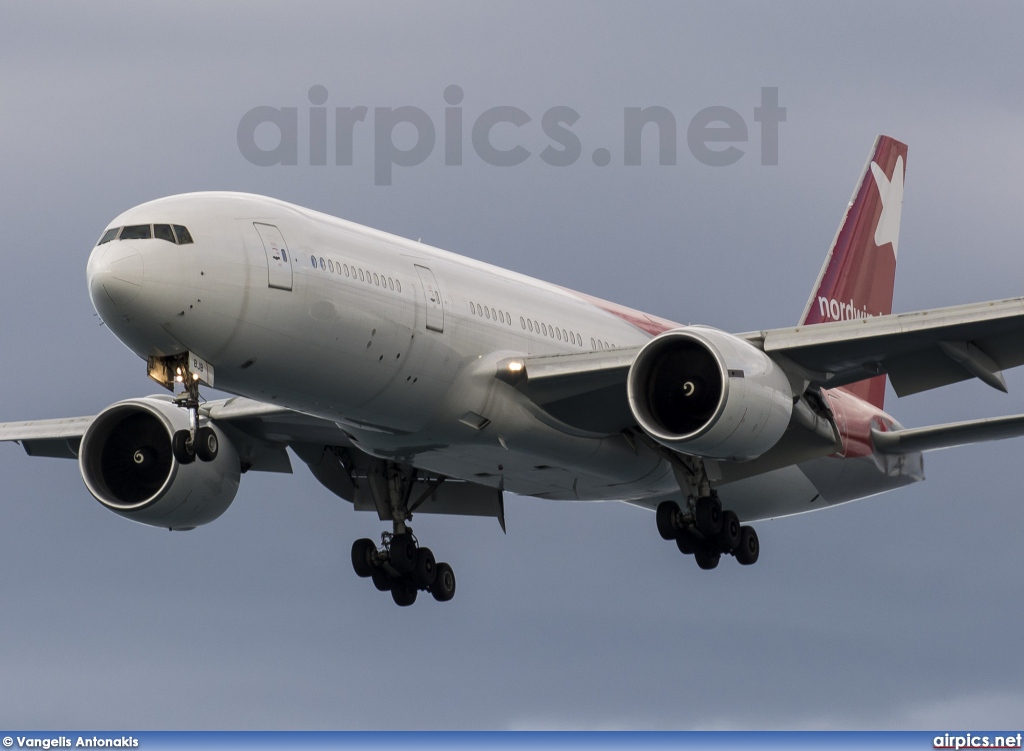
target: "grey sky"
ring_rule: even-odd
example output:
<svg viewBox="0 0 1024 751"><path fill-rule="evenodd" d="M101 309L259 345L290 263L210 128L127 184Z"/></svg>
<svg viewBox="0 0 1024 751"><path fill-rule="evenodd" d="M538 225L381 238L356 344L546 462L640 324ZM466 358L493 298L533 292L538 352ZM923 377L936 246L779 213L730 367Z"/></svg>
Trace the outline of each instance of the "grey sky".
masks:
<svg viewBox="0 0 1024 751"><path fill-rule="evenodd" d="M188 190L232 188L275 196L672 318L744 331L796 321L875 134L886 133L910 144L895 307L904 310L1021 295L1024 79L1020 50L1024 11L1019 5L752 3L300 3L60 4L13 2L0 8L0 198L3 244L0 420L92 414L118 399L155 392L142 366L94 317L83 277L89 249L111 217L144 200ZM353 538L378 535L382 525L322 489L298 460L294 477L247 475L233 507L218 522L193 532L171 534L121 521L90 498L72 462L28 458L15 446L0 447L4 484L0 549L0 720L10 727L197 728L966 728L1015 726L1023 704L1021 442L935 453L926 459L927 483L828 512L760 524L760 564L701 572L655 532L653 515L622 505L507 500L508 536L492 520L417 518L416 532L458 573L456 600L401 609L352 573L347 554ZM238 150L235 131L244 112L259 105L299 108L301 137L313 84L328 88L327 108L420 106L441 128L446 85L463 87L465 165L445 168L442 139L422 166L395 169L393 186L374 186L372 128L356 131L353 167L312 166L303 147L298 166L255 167ZM1009 397L974 382L886 404L905 426L1024 411L1022 374L1008 373ZM708 168L686 152L686 123L714 104L739 111L751 130L744 157L732 167ZM679 122L678 164L660 167L649 143L641 167L622 166L623 108L653 105L669 108ZM495 133L535 154L517 168L484 165L468 147L472 119L490 107L508 105L530 113L530 125ZM576 109L583 155L560 169L540 162L542 113L555 105ZM760 166L753 112L764 86L776 87L786 112L777 167ZM597 168L589 156L598 146L611 150L611 165Z"/></svg>

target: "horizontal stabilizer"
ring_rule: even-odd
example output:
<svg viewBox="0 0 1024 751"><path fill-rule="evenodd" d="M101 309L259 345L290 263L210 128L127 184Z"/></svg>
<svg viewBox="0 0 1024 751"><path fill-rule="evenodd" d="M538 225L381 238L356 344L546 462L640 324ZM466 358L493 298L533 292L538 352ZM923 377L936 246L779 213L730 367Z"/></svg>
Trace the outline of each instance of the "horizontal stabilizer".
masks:
<svg viewBox="0 0 1024 751"><path fill-rule="evenodd" d="M1016 437L1024 435L1024 415L1013 415L1003 417L982 419L918 428L897 430L885 432L872 429L871 434L875 449L881 454L905 454L954 447L969 444Z"/></svg>

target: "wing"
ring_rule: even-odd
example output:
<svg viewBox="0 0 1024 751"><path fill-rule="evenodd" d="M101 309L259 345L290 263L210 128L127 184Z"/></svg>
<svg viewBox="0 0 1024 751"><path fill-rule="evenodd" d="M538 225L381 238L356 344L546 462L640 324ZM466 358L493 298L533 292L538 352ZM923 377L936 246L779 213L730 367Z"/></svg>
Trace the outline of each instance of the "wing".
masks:
<svg viewBox="0 0 1024 751"><path fill-rule="evenodd" d="M1024 364L1024 298L1011 299L892 315L766 331L742 336L760 347L783 367L808 382L827 387L841 386L883 373L887 373L898 396L905 396L975 377L1000 390L1007 390L1000 371Z"/></svg>
<svg viewBox="0 0 1024 751"><path fill-rule="evenodd" d="M229 435L237 445L240 457L250 470L291 473L291 465L284 447L292 442L338 438L347 441L344 435L332 423L248 399L235 398L206 403L200 413L215 420ZM0 442L19 442L30 456L78 459L80 441L96 416L0 423Z"/></svg>
<svg viewBox="0 0 1024 751"><path fill-rule="evenodd" d="M82 436L92 421L93 416L30 421L0 423L0 441L20 442L28 455L61 458L77 458L79 444Z"/></svg>
<svg viewBox="0 0 1024 751"><path fill-rule="evenodd" d="M899 397L974 378L1005 391L1002 370L1024 364L1024 298L1011 299L829 323L770 330L738 335L760 348L788 373L798 394L814 386L835 388L884 373L888 374ZM626 377L640 347L610 351L504 360L499 366L497 376L515 387L549 416L577 431L610 434L636 426L626 395Z"/></svg>
<svg viewBox="0 0 1024 751"><path fill-rule="evenodd" d="M334 422L246 398L239 397L208 402L200 408L201 414L215 422L234 445L245 470L292 473L288 447L308 465L315 478L335 494L353 503L358 510L376 511L381 519L391 519L386 490L381 484L380 462L357 448L347 434ZM489 516L497 518L504 528L503 489L420 473L411 493L419 513ZM0 441L19 442L30 456L77 459L82 438L96 416L0 423ZM166 400L165 396L151 398Z"/></svg>

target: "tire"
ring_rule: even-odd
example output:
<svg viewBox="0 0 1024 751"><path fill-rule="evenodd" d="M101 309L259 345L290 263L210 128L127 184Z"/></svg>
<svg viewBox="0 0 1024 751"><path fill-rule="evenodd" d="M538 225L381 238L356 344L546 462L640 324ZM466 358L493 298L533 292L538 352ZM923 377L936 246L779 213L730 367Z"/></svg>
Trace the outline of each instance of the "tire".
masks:
<svg viewBox="0 0 1024 751"><path fill-rule="evenodd" d="M707 540L713 540L721 530L722 522L722 513L721 504L716 495L697 499L696 506L696 528Z"/></svg>
<svg viewBox="0 0 1024 751"><path fill-rule="evenodd" d="M704 570L711 570L716 568L719 564L721 555L718 551L702 545L697 548L694 552L695 559L699 567Z"/></svg>
<svg viewBox="0 0 1024 751"><path fill-rule="evenodd" d="M390 563L396 570L404 574L412 573L415 565L417 546L411 534L405 533L403 534L397 534L392 537L390 548Z"/></svg>
<svg viewBox="0 0 1024 751"><path fill-rule="evenodd" d="M739 547L741 540L741 526L737 515L732 510L727 510L722 513L722 525L721 529L716 537L716 541L722 553L731 553Z"/></svg>
<svg viewBox="0 0 1024 751"><path fill-rule="evenodd" d="M694 539L691 533L688 529L683 529L676 539L676 544L679 552L685 555L690 555L694 553L698 545L698 541Z"/></svg>
<svg viewBox="0 0 1024 751"><path fill-rule="evenodd" d="M443 562L436 565L436 575L434 583L429 591L436 601L443 602L449 601L454 597L456 586L456 582L453 570L449 564Z"/></svg>
<svg viewBox="0 0 1024 751"><path fill-rule="evenodd" d="M195 458L194 447L190 447L190 432L187 430L179 430L174 433L172 437L172 453L175 459L179 464L186 465L192 463Z"/></svg>
<svg viewBox="0 0 1024 751"><path fill-rule="evenodd" d="M414 583L419 589L428 590L435 582L437 571L437 567L434 555L430 549L425 547L417 549L415 557L414 567L412 573L412 579Z"/></svg>
<svg viewBox="0 0 1024 751"><path fill-rule="evenodd" d="M197 433L197 438L195 444L195 454L201 461L206 462L213 461L217 457L219 449L219 440L215 431L211 428L207 426L199 429Z"/></svg>
<svg viewBox="0 0 1024 751"><path fill-rule="evenodd" d="M667 500L659 504L656 510L656 522L658 531L663 540L672 540L676 539L681 531L675 521L680 510L679 506L675 501Z"/></svg>
<svg viewBox="0 0 1024 751"><path fill-rule="evenodd" d="M373 564L372 554L376 551L376 545L371 539L363 538L355 541L352 546L351 555L352 564L356 574L362 578L367 578L371 576L376 568Z"/></svg>
<svg viewBox="0 0 1024 751"><path fill-rule="evenodd" d="M394 583L394 581L390 575L381 568L375 568L371 574L371 578L374 585L377 590L383 592L391 591Z"/></svg>
<svg viewBox="0 0 1024 751"><path fill-rule="evenodd" d="M741 529L741 538L739 546L735 550L734 554L738 562L742 565L751 565L757 562L759 555L759 540L756 532L751 526L743 526Z"/></svg>
<svg viewBox="0 0 1024 751"><path fill-rule="evenodd" d="M417 590L414 584L408 579L402 578L394 582L391 591L392 597L397 606L406 607L411 605L417 600Z"/></svg>

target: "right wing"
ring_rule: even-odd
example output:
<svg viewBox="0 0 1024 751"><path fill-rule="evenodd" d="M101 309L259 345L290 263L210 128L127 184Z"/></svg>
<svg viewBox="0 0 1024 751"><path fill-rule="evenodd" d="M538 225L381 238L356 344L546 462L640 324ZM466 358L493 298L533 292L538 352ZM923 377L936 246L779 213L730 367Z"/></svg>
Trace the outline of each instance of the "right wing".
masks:
<svg viewBox="0 0 1024 751"><path fill-rule="evenodd" d="M61 458L77 458L79 445L83 434L94 418L90 416L86 417L63 418L31 421L0 423L0 441L20 442L28 455Z"/></svg>
<svg viewBox="0 0 1024 751"><path fill-rule="evenodd" d="M338 424L324 419L242 397L206 402L200 408L201 415L212 420L233 443L245 470L291 473L293 468L286 448L290 448L309 468L318 481L335 494L354 504L357 510L376 511L381 519L391 519L380 461L361 451ZM420 513L490 516L497 518L504 529L503 489L420 472L413 486L412 497ZM0 441L19 442L30 456L78 459L81 440L96 416L0 423ZM161 395L147 398L168 402L169 396Z"/></svg>

